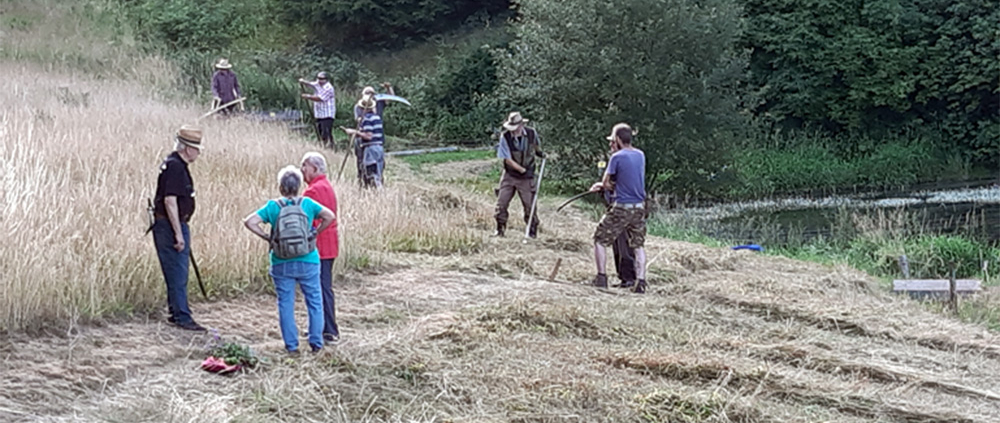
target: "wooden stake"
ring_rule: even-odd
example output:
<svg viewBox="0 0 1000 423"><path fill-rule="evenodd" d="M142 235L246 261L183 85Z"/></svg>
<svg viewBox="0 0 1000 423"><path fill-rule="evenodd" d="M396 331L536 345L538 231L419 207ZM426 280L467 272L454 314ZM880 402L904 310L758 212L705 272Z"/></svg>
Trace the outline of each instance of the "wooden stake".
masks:
<svg viewBox="0 0 1000 423"><path fill-rule="evenodd" d="M555 281L562 259L561 258L557 258L557 260L553 269L549 277L549 282Z"/></svg>

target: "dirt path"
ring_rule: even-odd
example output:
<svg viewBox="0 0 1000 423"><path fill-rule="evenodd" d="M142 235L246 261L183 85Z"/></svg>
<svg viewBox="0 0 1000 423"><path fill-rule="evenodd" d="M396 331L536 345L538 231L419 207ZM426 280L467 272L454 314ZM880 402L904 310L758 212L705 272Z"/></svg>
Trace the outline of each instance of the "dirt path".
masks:
<svg viewBox="0 0 1000 423"><path fill-rule="evenodd" d="M385 252L385 269L368 274L348 274L335 283L343 341L320 355L289 359L283 356L273 297L259 296L192 305L199 320L228 338L252 345L267 361L260 369L237 377L221 377L197 370L209 335L194 335L171 328L160 321L134 320L73 328L63 333L40 336L15 335L0 346L0 421L528 421L953 422L1000 422L1000 337L980 327L964 324L906 299L883 293L870 278L858 271L650 237L647 249L652 262L649 293L644 296L592 289L581 283L592 275L589 236L595 224L583 211L554 214L555 199L544 199L541 239L522 244L521 237L487 238L488 214L471 214L466 224L483 232L482 244L472 253L435 255ZM432 188L455 196L456 207L490 208L491 198L452 187ZM545 281L558 258L563 262L556 282ZM304 328L305 310L299 310L300 329Z"/></svg>

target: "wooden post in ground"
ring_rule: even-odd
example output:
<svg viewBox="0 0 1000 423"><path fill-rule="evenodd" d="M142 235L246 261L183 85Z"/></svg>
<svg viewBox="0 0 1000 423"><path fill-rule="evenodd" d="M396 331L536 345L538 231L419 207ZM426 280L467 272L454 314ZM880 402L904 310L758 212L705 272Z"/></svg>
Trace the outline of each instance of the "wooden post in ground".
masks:
<svg viewBox="0 0 1000 423"><path fill-rule="evenodd" d="M899 266L904 279L909 279L910 275L908 261L906 255L901 255L898 259Z"/></svg>
<svg viewBox="0 0 1000 423"><path fill-rule="evenodd" d="M951 267L949 282L949 302L954 314L959 315L959 301L958 296L956 292L956 279L957 267L956 263L952 262Z"/></svg>
<svg viewBox="0 0 1000 423"><path fill-rule="evenodd" d="M557 260L553 269L549 277L549 282L555 281L559 268L561 264L561 258L557 258Z"/></svg>

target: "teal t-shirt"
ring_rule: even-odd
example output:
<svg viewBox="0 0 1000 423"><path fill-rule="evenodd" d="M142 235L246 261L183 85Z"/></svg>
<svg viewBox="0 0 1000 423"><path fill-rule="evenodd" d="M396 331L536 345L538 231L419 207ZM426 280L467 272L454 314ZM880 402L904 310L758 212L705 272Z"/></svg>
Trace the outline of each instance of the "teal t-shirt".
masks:
<svg viewBox="0 0 1000 423"><path fill-rule="evenodd" d="M257 210L256 214L265 222L273 226L276 222L281 208L277 201L281 201L283 205L291 204L291 201L286 198L281 198L276 200L269 200L265 206ZM283 259L276 257L274 253L270 251L270 259L271 265L274 265L289 262L303 262L320 264L320 259L318 250L314 248L310 253L297 257L289 259ZM303 198L301 205L304 212L310 220L310 223L315 220L318 215L322 210L322 206L309 198Z"/></svg>

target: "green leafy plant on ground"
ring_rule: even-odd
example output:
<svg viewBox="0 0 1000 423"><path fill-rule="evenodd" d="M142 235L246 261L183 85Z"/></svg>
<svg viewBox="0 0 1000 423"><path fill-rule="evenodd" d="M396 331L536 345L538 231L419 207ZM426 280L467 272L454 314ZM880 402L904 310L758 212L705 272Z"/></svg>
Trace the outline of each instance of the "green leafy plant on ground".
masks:
<svg viewBox="0 0 1000 423"><path fill-rule="evenodd" d="M207 348L207 356L223 359L227 365L238 365L244 368L254 368L260 363L260 359L256 355L249 346L230 341L226 341L220 336L218 332L213 330L213 337Z"/></svg>

